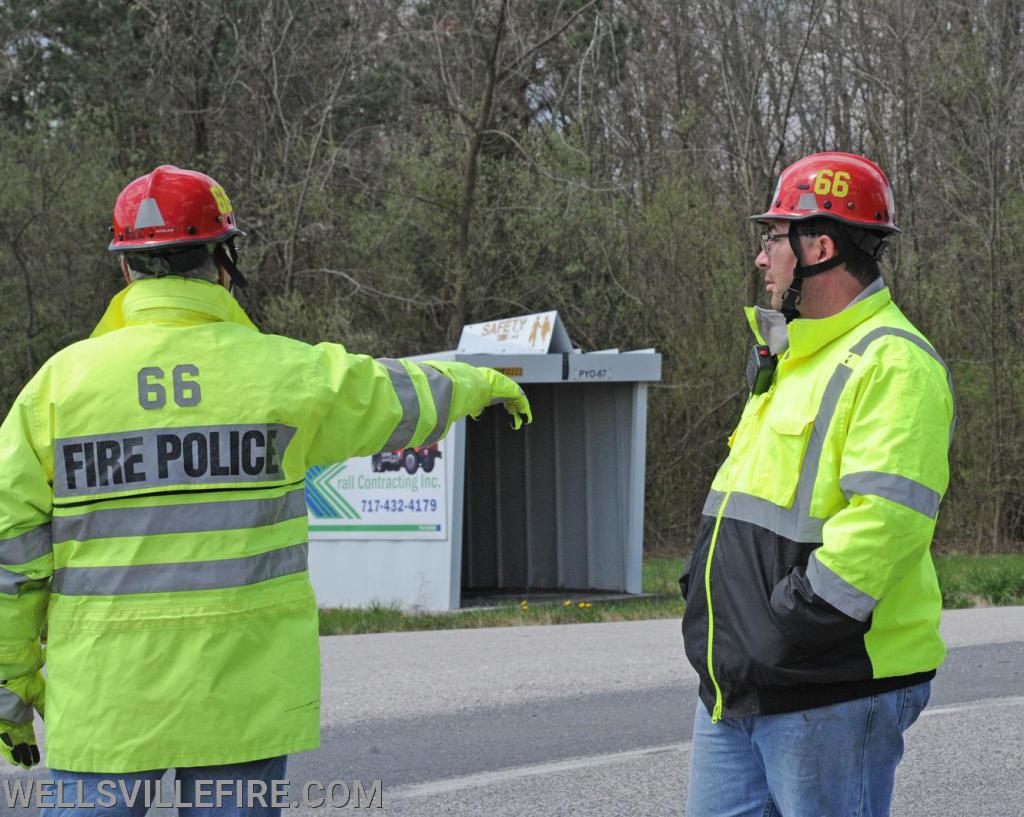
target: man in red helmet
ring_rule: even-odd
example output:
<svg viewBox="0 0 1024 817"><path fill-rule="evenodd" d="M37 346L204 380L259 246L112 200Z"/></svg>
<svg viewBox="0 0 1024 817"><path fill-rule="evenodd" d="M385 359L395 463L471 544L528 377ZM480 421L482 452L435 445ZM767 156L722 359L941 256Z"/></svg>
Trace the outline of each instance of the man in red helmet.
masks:
<svg viewBox="0 0 1024 817"><path fill-rule="evenodd" d="M320 681L317 610L307 571L307 516L303 486L307 468L394 449L433 445L456 420L502 402L517 428L531 413L520 386L495 371L456 363L418 363L349 354L337 343L308 344L259 332L224 285L243 283L232 244L239 231L229 199L212 177L166 165L128 184L115 204L110 250L118 254L128 286L115 298L91 338L60 351L29 381L0 430L0 680L0 754L26 769L41 760L33 731L33 710L46 715L48 765L67 796L42 812L50 817L103 813L140 817L157 794L164 770L175 767L186 815L276 815L281 802L271 782L284 779L286 755L319 746ZM40 634L47 630L47 683L43 682Z"/></svg>
<svg viewBox="0 0 1024 817"><path fill-rule="evenodd" d="M747 369L750 396L708 496L693 554L680 582L686 601L683 629L686 653L700 678L688 796L688 817L887 815L905 732L927 704L931 680L946 654L938 630L942 601L929 551L940 501L948 483L948 451L955 416L950 372L929 343L893 303L877 267L886 238L897 232L889 183L877 164L844 152L807 156L783 171L768 210L751 218L765 227L756 264L763 273L772 308L746 310L756 340Z"/></svg>

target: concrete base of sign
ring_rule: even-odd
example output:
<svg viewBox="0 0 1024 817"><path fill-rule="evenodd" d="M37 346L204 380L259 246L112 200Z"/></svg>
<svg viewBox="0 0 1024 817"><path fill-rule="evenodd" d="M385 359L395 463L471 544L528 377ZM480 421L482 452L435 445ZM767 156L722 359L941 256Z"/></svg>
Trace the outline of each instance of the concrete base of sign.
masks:
<svg viewBox="0 0 1024 817"><path fill-rule="evenodd" d="M328 542L323 540L310 543L309 568L319 607L368 607L376 604L400 607L404 609L443 610L451 609L449 571L451 544L445 540L423 541L399 541L393 540Z"/></svg>

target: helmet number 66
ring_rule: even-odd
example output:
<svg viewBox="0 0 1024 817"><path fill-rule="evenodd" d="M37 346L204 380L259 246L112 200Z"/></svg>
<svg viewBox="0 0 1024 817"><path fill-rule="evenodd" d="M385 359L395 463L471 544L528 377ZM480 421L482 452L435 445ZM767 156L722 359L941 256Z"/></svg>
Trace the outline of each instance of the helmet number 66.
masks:
<svg viewBox="0 0 1024 817"><path fill-rule="evenodd" d="M814 193L820 195L827 195L831 194L837 198L843 198L847 196L849 192L849 187L850 173L843 171L834 172L828 169L823 169L816 176L814 187Z"/></svg>
<svg viewBox="0 0 1024 817"><path fill-rule="evenodd" d="M143 409L160 409L166 404L166 390L163 384L164 370L158 367L145 367L139 370L137 377L139 402ZM192 407L198 405L201 399L201 390L199 382L185 377L197 378L200 372L197 366L190 364L182 364L175 367L172 372L174 402L181 407Z"/></svg>

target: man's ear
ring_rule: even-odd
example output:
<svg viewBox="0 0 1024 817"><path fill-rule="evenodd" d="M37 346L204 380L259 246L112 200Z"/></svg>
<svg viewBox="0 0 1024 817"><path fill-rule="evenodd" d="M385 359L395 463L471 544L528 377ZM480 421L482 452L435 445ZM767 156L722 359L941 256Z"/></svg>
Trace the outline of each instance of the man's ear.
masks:
<svg viewBox="0 0 1024 817"><path fill-rule="evenodd" d="M129 268L127 262L122 255L120 258L120 267L122 271L126 284L131 284L132 281Z"/></svg>
<svg viewBox="0 0 1024 817"><path fill-rule="evenodd" d="M836 256L839 253L834 240L831 236L825 235L820 235L815 238L814 253L817 262L823 262Z"/></svg>

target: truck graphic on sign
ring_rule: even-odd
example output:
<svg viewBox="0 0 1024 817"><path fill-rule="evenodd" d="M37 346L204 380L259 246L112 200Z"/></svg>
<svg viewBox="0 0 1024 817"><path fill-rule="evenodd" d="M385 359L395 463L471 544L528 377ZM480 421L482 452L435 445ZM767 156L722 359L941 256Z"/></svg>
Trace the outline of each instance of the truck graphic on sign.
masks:
<svg viewBox="0 0 1024 817"><path fill-rule="evenodd" d="M374 472L394 471L404 468L408 474L413 475L419 468L428 473L432 471L436 460L442 456L437 444L429 446L409 448L375 454L371 458L371 467Z"/></svg>

